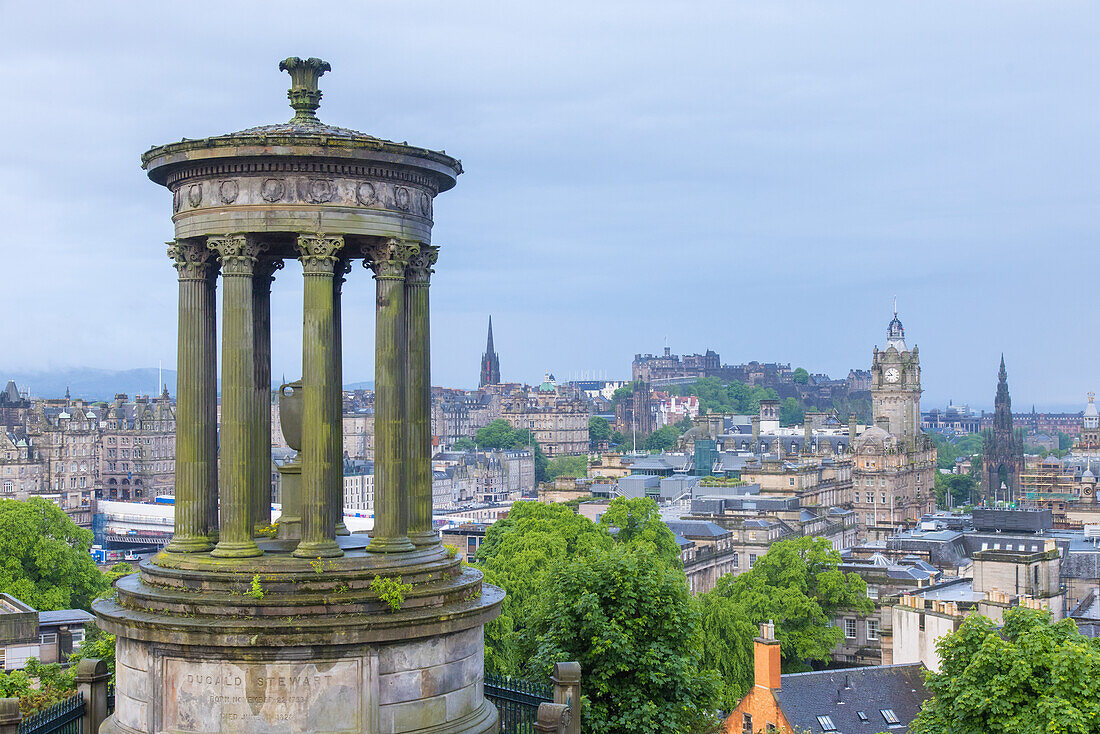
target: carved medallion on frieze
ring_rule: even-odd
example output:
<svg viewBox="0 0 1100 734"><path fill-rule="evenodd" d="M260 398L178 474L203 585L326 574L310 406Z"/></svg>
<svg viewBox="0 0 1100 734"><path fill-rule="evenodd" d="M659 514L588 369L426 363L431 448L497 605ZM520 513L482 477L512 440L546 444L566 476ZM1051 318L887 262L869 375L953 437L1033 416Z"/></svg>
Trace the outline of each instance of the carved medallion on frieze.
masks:
<svg viewBox="0 0 1100 734"><path fill-rule="evenodd" d="M357 185L356 193L357 199L360 204L364 206L372 206L378 203L378 194L375 185L369 182L362 182Z"/></svg>
<svg viewBox="0 0 1100 734"><path fill-rule="evenodd" d="M178 213L182 205L182 189L178 188L173 192L173 211Z"/></svg>
<svg viewBox="0 0 1100 734"><path fill-rule="evenodd" d="M263 199L272 203L279 201L284 197L286 189L283 179L269 178L263 181L260 192Z"/></svg>
<svg viewBox="0 0 1100 734"><path fill-rule="evenodd" d="M235 201L239 193L239 183L235 180L225 180L220 183L219 188L219 196L221 201L225 204L230 204Z"/></svg>
<svg viewBox="0 0 1100 734"><path fill-rule="evenodd" d="M426 217L431 217L431 199L425 192L421 192L418 198L421 214Z"/></svg>
<svg viewBox="0 0 1100 734"><path fill-rule="evenodd" d="M406 211L409 209L411 196L408 188L401 186L397 186L395 189L395 204L397 208Z"/></svg>
<svg viewBox="0 0 1100 734"><path fill-rule="evenodd" d="M188 187L187 195L190 206L195 207L199 206L202 200L202 184L193 184Z"/></svg>
<svg viewBox="0 0 1100 734"><path fill-rule="evenodd" d="M313 203L326 203L330 201L334 198L336 191L336 187L333 181L328 179L311 179L304 185L307 200Z"/></svg>

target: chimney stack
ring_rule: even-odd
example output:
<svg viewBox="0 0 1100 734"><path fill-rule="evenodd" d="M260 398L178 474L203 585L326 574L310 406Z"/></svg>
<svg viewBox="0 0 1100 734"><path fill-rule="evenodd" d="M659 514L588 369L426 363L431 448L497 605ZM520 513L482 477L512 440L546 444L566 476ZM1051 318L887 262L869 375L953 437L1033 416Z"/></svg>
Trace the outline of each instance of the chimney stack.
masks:
<svg viewBox="0 0 1100 734"><path fill-rule="evenodd" d="M770 621L760 625L761 636L754 639L754 654L755 686L776 690L781 687L781 651L779 642L774 639L774 621Z"/></svg>

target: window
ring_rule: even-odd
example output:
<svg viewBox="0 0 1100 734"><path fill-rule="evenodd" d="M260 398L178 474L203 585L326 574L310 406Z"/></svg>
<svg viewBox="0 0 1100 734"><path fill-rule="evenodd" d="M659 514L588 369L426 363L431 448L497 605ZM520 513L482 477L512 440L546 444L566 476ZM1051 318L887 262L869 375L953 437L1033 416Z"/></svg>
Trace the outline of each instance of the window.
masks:
<svg viewBox="0 0 1100 734"><path fill-rule="evenodd" d="M879 591L877 586L872 586L868 585L867 588L867 595L869 599L876 600L879 598Z"/></svg>
<svg viewBox="0 0 1100 734"><path fill-rule="evenodd" d="M823 732L832 732L837 731L837 729L831 718L826 715L817 716L818 723Z"/></svg>
<svg viewBox="0 0 1100 734"><path fill-rule="evenodd" d="M857 637L856 629L856 619L845 619L844 624L845 638L853 639Z"/></svg>
<svg viewBox="0 0 1100 734"><path fill-rule="evenodd" d="M867 640L879 640L879 628L880 622L876 619L867 619Z"/></svg>
<svg viewBox="0 0 1100 734"><path fill-rule="evenodd" d="M743 713L742 731L746 734L753 734L752 722L752 718L751 714Z"/></svg>
<svg viewBox="0 0 1100 734"><path fill-rule="evenodd" d="M794 477L790 477L789 480L789 484L790 486L794 486L795 484L795 479Z"/></svg>
<svg viewBox="0 0 1100 734"><path fill-rule="evenodd" d="M754 564L756 562L757 556L756 554L751 554L750 552L749 557L749 568L751 568Z"/></svg>
<svg viewBox="0 0 1100 734"><path fill-rule="evenodd" d="M880 479L880 486L885 487L886 485L886 479L884 478L882 479Z"/></svg>
<svg viewBox="0 0 1100 734"><path fill-rule="evenodd" d="M732 556L732 566L737 569L739 565L739 553L733 553Z"/></svg>
<svg viewBox="0 0 1100 734"><path fill-rule="evenodd" d="M895 725L900 724L900 720L892 709L884 709L879 711L888 725Z"/></svg>
<svg viewBox="0 0 1100 734"><path fill-rule="evenodd" d="M53 645L57 643L57 633L41 633L40 636L40 644L45 645Z"/></svg>
<svg viewBox="0 0 1100 734"><path fill-rule="evenodd" d="M867 714L863 711L857 711L857 717L861 722L865 722L869 721Z"/></svg>
<svg viewBox="0 0 1100 734"><path fill-rule="evenodd" d="M3 482L3 491L6 493L10 493L14 491L14 485L12 481L8 480Z"/></svg>
<svg viewBox="0 0 1100 734"><path fill-rule="evenodd" d="M887 502L886 493L882 493L881 496L881 501L884 505Z"/></svg>

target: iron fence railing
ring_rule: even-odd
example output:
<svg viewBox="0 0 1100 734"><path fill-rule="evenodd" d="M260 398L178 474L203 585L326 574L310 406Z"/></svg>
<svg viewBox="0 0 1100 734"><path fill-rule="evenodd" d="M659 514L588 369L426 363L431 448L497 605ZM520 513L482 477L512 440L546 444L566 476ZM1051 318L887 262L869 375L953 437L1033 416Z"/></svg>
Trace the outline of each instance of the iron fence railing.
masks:
<svg viewBox="0 0 1100 734"><path fill-rule="evenodd" d="M539 705L544 702L553 702L552 687L548 684L529 682L486 673L484 680L484 694L499 710L502 734L533 734Z"/></svg>
<svg viewBox="0 0 1100 734"><path fill-rule="evenodd" d="M77 694L53 706L23 718L18 727L19 734L82 734L82 721L85 711L85 704L82 693Z"/></svg>

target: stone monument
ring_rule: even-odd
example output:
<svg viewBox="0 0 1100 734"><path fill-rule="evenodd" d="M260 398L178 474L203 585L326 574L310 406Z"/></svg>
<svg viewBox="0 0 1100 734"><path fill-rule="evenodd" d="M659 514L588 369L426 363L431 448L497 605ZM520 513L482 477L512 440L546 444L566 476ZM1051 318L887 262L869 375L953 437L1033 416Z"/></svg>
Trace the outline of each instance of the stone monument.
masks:
<svg viewBox="0 0 1100 734"><path fill-rule="evenodd" d="M152 148L141 159L151 180L171 190L175 236L167 250L178 272L179 304L176 502L174 537L165 550L116 583L116 594L93 605L102 627L117 637L116 711L100 731L136 733L398 732L477 733L498 730L498 712L483 696L483 626L497 615L504 594L447 552L432 526L428 284L439 249L430 242L434 196L453 187L462 165L446 154L396 143L320 122L318 79L331 68L321 59L288 58L279 67L291 73L291 121ZM376 290L376 446L375 525L371 536L347 533L342 521L341 358L341 288L356 259L373 272ZM279 389L300 451L287 488L286 519L273 533L270 509L270 284L286 258L300 259L304 274L302 379ZM215 284L221 276L221 422L218 436Z"/></svg>

